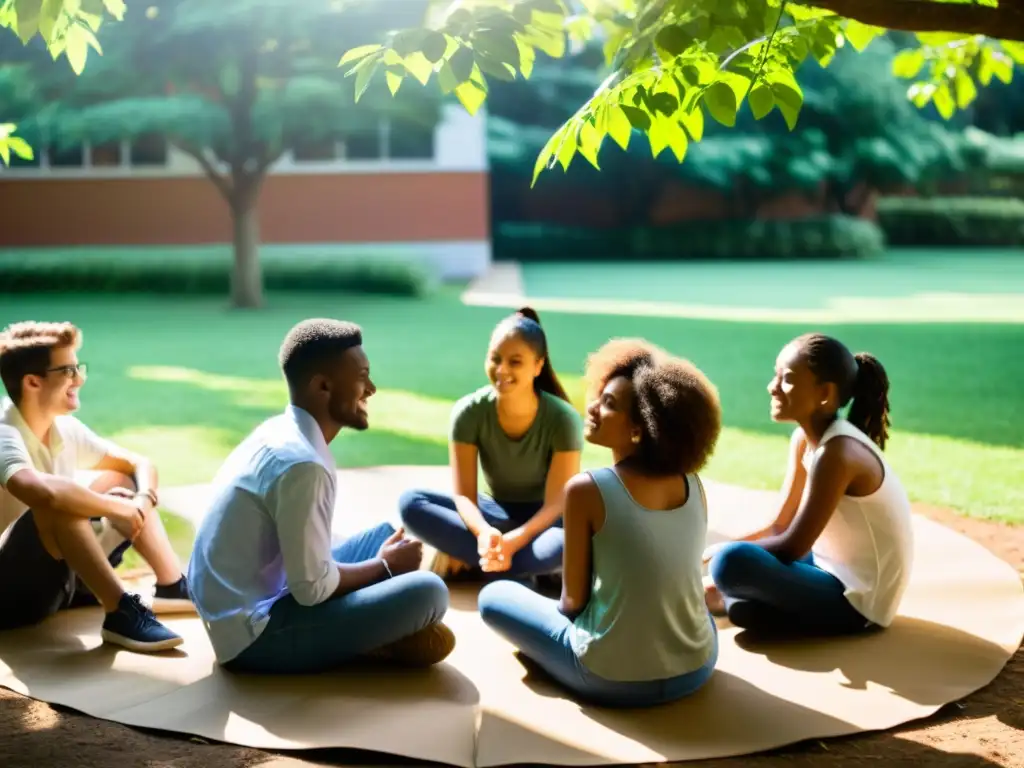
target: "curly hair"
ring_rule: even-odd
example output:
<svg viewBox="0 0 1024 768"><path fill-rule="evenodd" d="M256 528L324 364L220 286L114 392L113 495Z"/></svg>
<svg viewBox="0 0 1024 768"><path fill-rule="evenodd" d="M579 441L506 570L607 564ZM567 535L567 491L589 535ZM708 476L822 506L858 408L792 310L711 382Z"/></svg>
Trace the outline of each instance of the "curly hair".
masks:
<svg viewBox="0 0 1024 768"><path fill-rule="evenodd" d="M50 366L51 350L67 347L76 348L81 344L82 335L79 328L69 322L46 322L26 321L7 326L0 334L0 380L11 399L16 405L20 403L24 376L33 374L40 375Z"/></svg>
<svg viewBox="0 0 1024 768"><path fill-rule="evenodd" d="M279 363L289 387L292 391L296 391L321 369L328 360L344 352L348 349L362 344L362 328L355 323L330 319L312 318L300 322L291 329L283 341L279 353Z"/></svg>
<svg viewBox="0 0 1024 768"><path fill-rule="evenodd" d="M643 433L633 460L645 470L654 474L693 473L703 468L712 455L721 431L721 407L717 389L702 371L689 361L672 355L644 339L613 339L590 356L586 368L588 399L596 398L611 379L623 376L631 380L634 396L631 417Z"/></svg>

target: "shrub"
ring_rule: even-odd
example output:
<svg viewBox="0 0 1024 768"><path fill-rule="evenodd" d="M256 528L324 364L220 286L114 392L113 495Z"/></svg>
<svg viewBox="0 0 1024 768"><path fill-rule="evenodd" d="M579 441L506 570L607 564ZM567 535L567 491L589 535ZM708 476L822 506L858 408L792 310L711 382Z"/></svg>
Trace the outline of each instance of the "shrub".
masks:
<svg viewBox="0 0 1024 768"><path fill-rule="evenodd" d="M885 243L881 230L873 223L853 217L835 215L803 219L693 221L660 227L645 227L632 230L600 230L539 225L505 224L498 226L495 237L495 258L525 261L595 261L632 259L649 261L765 259L785 260L870 258L884 253Z"/></svg>
<svg viewBox="0 0 1024 768"><path fill-rule="evenodd" d="M225 247L135 248L91 248L29 249L0 252L0 293L49 292L153 293L164 294L229 294L232 253ZM260 256L265 288L269 290L309 291L335 291L410 296L423 295L433 288L436 279L427 267L409 260L391 258L357 257L303 248L296 250L276 248L263 248Z"/></svg>
<svg viewBox="0 0 1024 768"><path fill-rule="evenodd" d="M1005 197L935 197L927 198L891 197L880 200L878 206L878 220L890 244L900 246L1012 246L1024 244L1024 200Z"/></svg>

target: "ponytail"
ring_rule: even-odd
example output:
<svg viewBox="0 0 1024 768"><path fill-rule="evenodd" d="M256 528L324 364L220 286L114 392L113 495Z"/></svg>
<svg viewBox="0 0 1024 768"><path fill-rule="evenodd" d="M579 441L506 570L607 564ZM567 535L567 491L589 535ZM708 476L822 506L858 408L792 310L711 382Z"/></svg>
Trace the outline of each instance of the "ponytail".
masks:
<svg viewBox="0 0 1024 768"><path fill-rule="evenodd" d="M544 359L542 369L534 381L534 385L538 392L546 392L567 402L571 402L554 370L550 357L546 336L537 313L532 307L527 306L519 309L516 315L530 322L521 330L526 341L532 345L536 353Z"/></svg>
<svg viewBox="0 0 1024 768"><path fill-rule="evenodd" d="M879 360L869 353L862 352L854 355L858 366L852 389L852 402L846 419L863 432L883 450L888 438L888 430L891 425L889 414L890 407L888 398L889 384L887 373Z"/></svg>

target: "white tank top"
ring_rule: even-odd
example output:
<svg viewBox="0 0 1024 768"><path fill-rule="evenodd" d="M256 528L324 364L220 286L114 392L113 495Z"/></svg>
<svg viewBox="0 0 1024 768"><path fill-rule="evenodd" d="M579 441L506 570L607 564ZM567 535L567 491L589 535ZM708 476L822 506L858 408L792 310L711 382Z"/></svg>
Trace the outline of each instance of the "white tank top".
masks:
<svg viewBox="0 0 1024 768"><path fill-rule="evenodd" d="M838 419L826 430L816 450L804 454L804 464L809 474L828 440L838 436L848 436L869 447L881 462L884 473L882 485L873 493L863 497L842 496L829 522L811 549L815 564L841 581L845 587L844 593L850 604L870 621L882 627L889 627L895 616L908 583L913 561L913 534L910 502L902 484L885 459L880 449L859 429L844 419Z"/></svg>

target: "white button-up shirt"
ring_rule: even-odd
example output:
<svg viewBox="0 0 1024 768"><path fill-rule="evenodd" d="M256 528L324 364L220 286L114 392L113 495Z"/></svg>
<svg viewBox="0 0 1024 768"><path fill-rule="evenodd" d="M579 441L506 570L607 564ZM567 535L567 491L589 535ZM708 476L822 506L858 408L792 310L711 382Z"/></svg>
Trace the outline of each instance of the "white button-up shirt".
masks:
<svg viewBox="0 0 1024 768"><path fill-rule="evenodd" d="M220 664L233 659L255 641L266 626L271 605L290 592L301 605L316 605L328 599L337 588L341 576L331 554L332 521L336 491L336 466L319 426L308 412L290 405L285 412L262 423L230 454L214 480L211 503L198 530L188 573L191 594Z"/></svg>
<svg viewBox="0 0 1024 768"><path fill-rule="evenodd" d="M8 492L5 487L13 475L23 469L33 469L39 472L74 480L78 471L94 469L108 453L111 446L73 415L57 416L50 430L48 447L33 433L10 398L5 398L0 406L0 537L27 510L27 506Z"/></svg>

